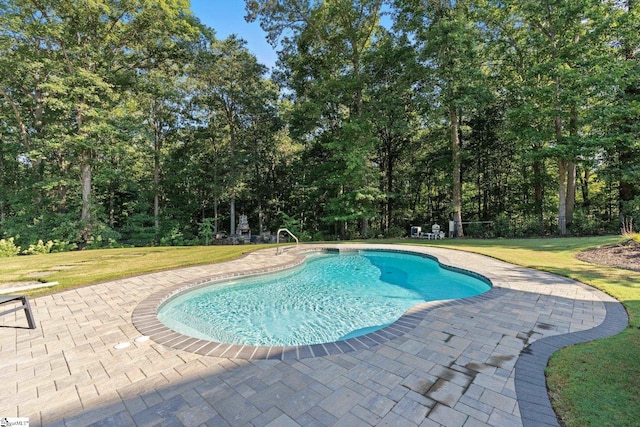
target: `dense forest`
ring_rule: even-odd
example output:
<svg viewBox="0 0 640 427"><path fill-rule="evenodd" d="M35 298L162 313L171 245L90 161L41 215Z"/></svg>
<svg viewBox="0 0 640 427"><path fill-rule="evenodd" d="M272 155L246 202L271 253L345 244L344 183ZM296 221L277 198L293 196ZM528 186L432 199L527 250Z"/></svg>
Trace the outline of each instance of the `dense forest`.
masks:
<svg viewBox="0 0 640 427"><path fill-rule="evenodd" d="M248 50L241 35L220 40L190 12L189 0L0 0L0 237L23 247L52 240L53 250L122 245L210 244L217 233L235 234L239 215L247 215L253 235L286 227L308 240L406 236L411 225L454 224L455 235L479 237L616 233L633 218L640 225L640 7L636 1L560 0L246 0L247 20L259 22L278 53L278 65L270 71Z"/></svg>

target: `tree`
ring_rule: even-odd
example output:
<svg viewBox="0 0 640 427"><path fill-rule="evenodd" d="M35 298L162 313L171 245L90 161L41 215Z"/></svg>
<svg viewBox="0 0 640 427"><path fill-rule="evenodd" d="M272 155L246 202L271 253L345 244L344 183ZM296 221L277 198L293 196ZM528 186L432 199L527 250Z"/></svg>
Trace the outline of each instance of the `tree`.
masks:
<svg viewBox="0 0 640 427"><path fill-rule="evenodd" d="M592 155L594 145L587 136L586 126L593 118L604 97L611 93L612 79L618 73L604 65L611 61L610 48L611 39L607 37L611 19L610 5L597 1L559 3L552 1L532 1L525 0L512 3L507 9L510 40L509 53L520 58L523 88L519 91L522 112L540 124L537 138L543 141L535 147L543 147L544 155L557 160L558 230L563 236L572 222L575 205L576 185L576 166L580 159Z"/></svg>
<svg viewBox="0 0 640 427"><path fill-rule="evenodd" d="M185 107L187 93L185 80L182 76L184 71L179 61L168 61L154 69L141 74L141 81L136 90L137 98L137 108L140 112L139 116L144 126L141 138L148 144L144 145L151 153L152 160L153 220L156 237L160 229L161 200L163 191L161 187L164 162L167 150L165 146L171 135L177 132Z"/></svg>
<svg viewBox="0 0 640 427"><path fill-rule="evenodd" d="M367 53L364 60L366 77L366 81L364 96L367 100L364 107L366 119L371 126L376 143L376 163L380 170L380 191L384 196L380 216L380 230L386 234L397 219L394 211L396 202L402 190L397 187L398 166L415 163L405 157L409 148L413 146L419 124L418 109L421 94L414 88L419 79L416 52L405 38L399 38L385 31Z"/></svg>
<svg viewBox="0 0 640 427"><path fill-rule="evenodd" d="M375 202L379 197L372 162L374 147L371 128L363 116L365 110L364 58L379 29L382 0L362 0L358 1L336 0L317 3L306 0L257 1L247 0L248 20L258 19L272 43L281 45L280 60L285 68L284 76L295 97L297 110L294 114L293 132L308 143L309 150L323 152L323 159L309 176L317 182L319 192L327 195L324 220L329 223L340 224L340 233L345 236L349 222L359 221L360 235L368 235L370 219L375 215Z"/></svg>
<svg viewBox="0 0 640 427"><path fill-rule="evenodd" d="M470 113L481 102L486 90L483 86L486 58L482 53L486 38L477 11L482 9L484 2L466 1L437 1L397 0L396 5L399 11L396 26L414 37L417 43L421 62L425 65L425 86L434 88L431 91L432 102L441 112L443 121L447 123L452 157L452 212L455 229L453 234L458 237L464 237L462 222L462 164L463 150L460 125L465 113Z"/></svg>
<svg viewBox="0 0 640 427"><path fill-rule="evenodd" d="M80 170L82 241L89 242L95 224L92 201L93 171L108 139L103 137L113 125L109 115L122 100L123 91L134 83L140 70L151 69L163 61L180 39L194 33L184 11L188 10L188 2L184 0L167 0L159 2L149 2L138 0L118 1L71 2L10 0L3 3L2 20L10 24L2 35L12 40L26 62L28 86L26 92L33 95L24 99L33 111L33 127L27 126L16 116L18 126L23 134L31 129L38 133L47 132L43 151L45 156L54 146L63 159L61 165L78 164ZM2 92L9 95L20 92L21 87L4 88ZM30 155L30 159L38 161L36 156ZM45 124L43 117L50 118ZM29 142L28 134L23 140Z"/></svg>
<svg viewBox="0 0 640 427"><path fill-rule="evenodd" d="M196 94L194 101L203 121L201 126L209 131L208 139L217 159L222 159L223 164L218 164L227 171L222 175L217 174L216 178L227 180L222 184L230 202L230 234L235 235L236 217L236 202L246 185L246 177L250 170L251 146L269 139L269 127L263 125L273 117L272 111L277 95L276 88L263 78L266 70L246 48L244 41L232 36L224 41L204 40L202 48L198 53L191 75L196 82Z"/></svg>
<svg viewBox="0 0 640 427"><path fill-rule="evenodd" d="M607 162L605 174L612 175L617 182L618 212L620 223L627 216L640 215L640 171L637 160L640 156L640 128L637 118L640 114L640 7L636 0L627 0L623 6L617 11L617 23L616 28L620 30L615 34L616 58L610 62L615 65L615 69L622 71L620 78L620 88L615 101L608 110L603 125L610 137L608 147L605 151Z"/></svg>

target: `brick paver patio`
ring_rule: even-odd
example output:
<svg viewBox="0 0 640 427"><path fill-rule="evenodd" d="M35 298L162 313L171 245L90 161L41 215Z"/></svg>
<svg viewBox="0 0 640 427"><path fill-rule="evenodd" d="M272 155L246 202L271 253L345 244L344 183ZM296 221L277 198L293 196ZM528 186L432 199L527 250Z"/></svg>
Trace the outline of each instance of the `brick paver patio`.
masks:
<svg viewBox="0 0 640 427"><path fill-rule="evenodd" d="M516 266L479 255L432 247L406 246L399 247L436 256L441 263L478 272L491 280L494 287L484 297L460 302L425 306L407 315L418 320L398 334L376 343L365 339L345 352L334 353L328 344L324 356L298 357L281 356L277 359L255 360L228 352L219 357L190 342L182 350L158 343L156 339L137 341L141 334L132 321L132 313L140 305L178 285L192 284L216 277L282 268L300 262L299 252L314 246L306 245L275 257L275 249L261 250L230 262L157 273L103 283L31 299L38 329L27 330L23 312L0 318L0 393L0 417L28 417L32 426L45 425L84 426L88 425L283 426L479 426L558 425L547 401L542 372L549 354L566 344L613 334L626 326L626 316L620 304L600 291L559 276ZM349 248L400 248L387 245L348 245ZM124 349L113 348L120 343L131 343Z"/></svg>

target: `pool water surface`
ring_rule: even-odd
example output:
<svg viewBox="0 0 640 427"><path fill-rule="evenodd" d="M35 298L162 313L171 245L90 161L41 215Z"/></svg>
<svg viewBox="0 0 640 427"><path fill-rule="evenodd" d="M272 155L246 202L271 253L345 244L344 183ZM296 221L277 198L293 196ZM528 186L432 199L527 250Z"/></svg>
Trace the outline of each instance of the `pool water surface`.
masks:
<svg viewBox="0 0 640 427"><path fill-rule="evenodd" d="M471 297L485 292L491 288L489 282L468 274L441 267L436 260L418 255L388 251L366 250L349 252L321 252L310 254L301 266L285 272L216 283L187 292L169 300L158 311L158 319L174 331L191 337L230 344L258 346L288 346L327 343L360 336L394 323L410 308L423 302Z"/></svg>

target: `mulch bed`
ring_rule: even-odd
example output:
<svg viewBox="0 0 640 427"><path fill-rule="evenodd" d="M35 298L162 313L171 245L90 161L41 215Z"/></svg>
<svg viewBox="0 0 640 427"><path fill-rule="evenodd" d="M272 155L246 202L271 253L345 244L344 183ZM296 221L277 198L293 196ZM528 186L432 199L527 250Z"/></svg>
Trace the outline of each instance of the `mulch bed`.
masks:
<svg viewBox="0 0 640 427"><path fill-rule="evenodd" d="M628 240L618 244L592 249L578 253L574 256L579 260L595 264L608 266L640 272L640 244L632 240Z"/></svg>

